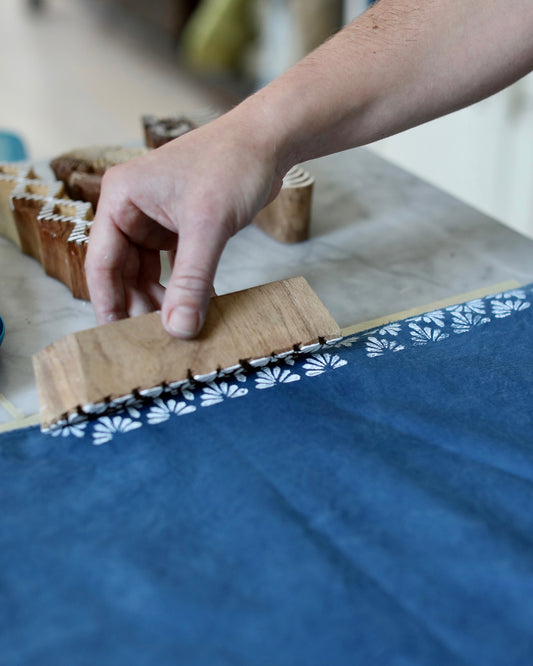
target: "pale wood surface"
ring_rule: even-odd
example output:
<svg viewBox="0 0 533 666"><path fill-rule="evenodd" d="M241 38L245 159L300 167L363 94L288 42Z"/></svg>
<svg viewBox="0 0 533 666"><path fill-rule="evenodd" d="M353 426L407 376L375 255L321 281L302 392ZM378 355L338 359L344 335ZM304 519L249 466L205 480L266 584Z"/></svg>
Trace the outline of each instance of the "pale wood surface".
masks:
<svg viewBox="0 0 533 666"><path fill-rule="evenodd" d="M205 325L200 336L193 340L177 340L168 335L162 326L159 313L152 313L71 334L47 347L34 357L34 367L39 393L42 426L47 427L80 408L165 384L170 384L235 366L242 362L287 352L295 345L307 345L323 338L327 340L339 337L340 329L327 310L303 278L292 278L212 299Z"/></svg>
<svg viewBox="0 0 533 666"><path fill-rule="evenodd" d="M436 301L428 305L413 308L390 315L342 328L341 332L343 337L349 336L359 332L382 326L411 317L459 304L476 299L484 298L490 295L508 291L520 287L520 283L515 280L508 280L491 286L482 288Z"/></svg>

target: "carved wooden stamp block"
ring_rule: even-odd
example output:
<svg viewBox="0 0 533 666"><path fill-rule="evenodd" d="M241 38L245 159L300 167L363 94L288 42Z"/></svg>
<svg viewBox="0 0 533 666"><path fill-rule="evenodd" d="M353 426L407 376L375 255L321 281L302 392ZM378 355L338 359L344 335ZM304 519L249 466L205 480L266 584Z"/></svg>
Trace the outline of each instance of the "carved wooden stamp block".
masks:
<svg viewBox="0 0 533 666"><path fill-rule="evenodd" d="M65 199L49 199L41 210L37 219L40 237L42 254L42 265L48 275L62 281L72 292L73 283L68 244L70 238L76 226L80 222L84 224L93 219L93 211L90 203ZM80 277L76 273L75 281L78 286Z"/></svg>
<svg viewBox="0 0 533 666"><path fill-rule="evenodd" d="M37 180L37 178L31 168L27 166L19 166L15 164L7 163L0 163L0 234L17 244L20 250L21 243L10 202L12 194L16 187L23 181Z"/></svg>
<svg viewBox="0 0 533 666"><path fill-rule="evenodd" d="M59 424L72 423L94 414L115 411L125 404L157 397L165 392L179 391L183 387L209 382L250 368L259 367L293 354L309 353L340 338L340 329L330 314L304 279L299 277L212 298L204 329L195 340L180 340L170 337L163 328L159 312L119 321L69 335L41 351L33 359L41 406L41 422L44 429Z"/></svg>
<svg viewBox="0 0 533 666"><path fill-rule="evenodd" d="M67 244L68 261L70 269L71 289L73 296L78 299L86 300L90 300L90 296L87 284L84 266L88 245L90 229L93 221L83 220L78 220L68 239Z"/></svg>
<svg viewBox="0 0 533 666"><path fill-rule="evenodd" d="M21 251L42 263L43 260L38 218L41 211L51 198L60 197L64 194L63 183L55 181L51 183L33 180L23 180L16 186L11 196L11 204L20 241Z"/></svg>

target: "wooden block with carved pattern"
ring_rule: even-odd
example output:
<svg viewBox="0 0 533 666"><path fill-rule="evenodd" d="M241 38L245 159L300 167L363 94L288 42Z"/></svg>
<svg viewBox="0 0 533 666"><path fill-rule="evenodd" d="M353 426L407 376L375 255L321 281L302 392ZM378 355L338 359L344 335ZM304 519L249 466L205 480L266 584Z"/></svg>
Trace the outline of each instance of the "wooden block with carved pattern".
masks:
<svg viewBox="0 0 533 666"><path fill-rule="evenodd" d="M90 296L84 266L88 245L90 230L92 225L92 221L88 219L78 220L67 241L67 251L70 270L71 290L74 297L78 299L90 301Z"/></svg>
<svg viewBox="0 0 533 666"><path fill-rule="evenodd" d="M119 321L69 335L41 351L33 360L41 407L41 422L44 429L60 424L71 423L95 413L102 413L142 397L154 398L166 391L176 391L190 384L205 383L234 374L248 367L259 367L287 355L314 351L341 335L339 327L304 278L294 278L212 298L204 329L195 340L178 340L168 335L162 326L159 312Z"/></svg>
<svg viewBox="0 0 533 666"><path fill-rule="evenodd" d="M11 196L11 203L20 240L21 251L42 263L43 259L38 220L41 211L51 198L61 197L64 193L64 188L61 182L54 181L50 183L32 180L28 181L23 180L15 188Z"/></svg>
<svg viewBox="0 0 533 666"><path fill-rule="evenodd" d="M11 197L13 192L23 181L27 183L38 179L30 167L9 163L0 163L0 235L6 237L17 245L20 249L21 243L15 220L13 211L11 207Z"/></svg>
<svg viewBox="0 0 533 666"><path fill-rule="evenodd" d="M61 281L73 292L73 283L79 283L79 275L72 275L69 254L69 240L78 223L86 224L93 219L93 210L91 204L87 202L50 198L40 212L37 219L40 237L42 256L42 265L48 275Z"/></svg>

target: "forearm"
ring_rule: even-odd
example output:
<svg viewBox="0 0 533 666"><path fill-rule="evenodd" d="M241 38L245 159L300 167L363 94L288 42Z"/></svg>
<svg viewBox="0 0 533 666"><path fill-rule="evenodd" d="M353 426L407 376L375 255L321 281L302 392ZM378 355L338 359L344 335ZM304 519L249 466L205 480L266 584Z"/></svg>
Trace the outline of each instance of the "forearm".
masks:
<svg viewBox="0 0 533 666"><path fill-rule="evenodd" d="M164 325L171 334L180 337L194 337L202 326L218 261L227 239L251 221L259 209L279 192L285 172L295 163L364 144L415 125L471 103L507 85L530 70L533 63L533 0L382 0L377 5L275 81L220 118L144 156L106 172L86 261L88 282L98 321L103 322L161 307ZM164 293L159 282L159 250L171 250L175 257L172 274Z"/></svg>
<svg viewBox="0 0 533 666"><path fill-rule="evenodd" d="M297 162L365 144L414 126L468 105L490 95L524 75L533 68L533 3L529 0L400 0L382 0L378 4L276 80L244 102L236 111L249 117L255 113L260 118L268 141L274 143L278 167L281 173Z"/></svg>

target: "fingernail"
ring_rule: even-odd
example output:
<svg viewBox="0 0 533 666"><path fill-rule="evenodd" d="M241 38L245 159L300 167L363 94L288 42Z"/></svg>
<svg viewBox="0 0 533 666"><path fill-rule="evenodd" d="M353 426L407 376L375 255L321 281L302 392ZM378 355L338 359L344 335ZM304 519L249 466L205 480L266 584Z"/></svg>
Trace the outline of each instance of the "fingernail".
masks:
<svg viewBox="0 0 533 666"><path fill-rule="evenodd" d="M188 338L196 335L199 329L200 319L198 311L194 308L187 306L177 306L172 312L168 320L168 328L170 333L178 337Z"/></svg>

